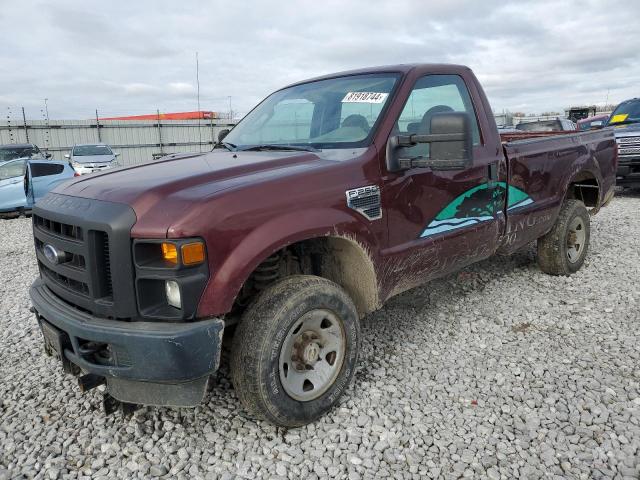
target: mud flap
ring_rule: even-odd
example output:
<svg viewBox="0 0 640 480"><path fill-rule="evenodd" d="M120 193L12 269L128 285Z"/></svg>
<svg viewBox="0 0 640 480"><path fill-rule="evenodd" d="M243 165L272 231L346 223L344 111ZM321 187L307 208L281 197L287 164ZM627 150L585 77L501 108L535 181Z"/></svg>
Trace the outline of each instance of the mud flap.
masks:
<svg viewBox="0 0 640 480"><path fill-rule="evenodd" d="M193 407L199 405L202 401L205 395L210 376L205 376L198 379L186 382L175 384L169 384L150 382L134 381L121 378L111 377L107 377L107 390L110 395L121 402L135 404L158 406L185 407Z"/></svg>

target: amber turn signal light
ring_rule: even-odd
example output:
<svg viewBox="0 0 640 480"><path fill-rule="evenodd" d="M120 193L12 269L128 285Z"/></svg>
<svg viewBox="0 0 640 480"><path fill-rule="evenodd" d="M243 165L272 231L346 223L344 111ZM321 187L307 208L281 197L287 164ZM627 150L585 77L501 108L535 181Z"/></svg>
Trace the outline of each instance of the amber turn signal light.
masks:
<svg viewBox="0 0 640 480"><path fill-rule="evenodd" d="M205 255L204 246L202 242L194 242L192 243L184 244L181 248L182 260L183 264L188 266L202 263L205 259Z"/></svg>
<svg viewBox="0 0 640 480"><path fill-rule="evenodd" d="M177 249L175 244L169 243L161 243L162 255L164 260L176 266L178 262L178 254Z"/></svg>

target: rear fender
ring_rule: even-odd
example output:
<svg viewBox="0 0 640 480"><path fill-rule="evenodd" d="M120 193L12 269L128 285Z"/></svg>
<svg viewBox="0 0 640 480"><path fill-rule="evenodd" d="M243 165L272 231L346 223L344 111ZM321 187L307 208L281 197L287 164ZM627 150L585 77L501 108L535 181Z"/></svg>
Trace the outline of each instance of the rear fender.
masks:
<svg viewBox="0 0 640 480"><path fill-rule="evenodd" d="M565 185L563 200L567 198L569 194L569 190L573 184L579 183L582 181L595 179L598 186L598 203L596 207L597 209L603 203L606 192L603 189L603 176L600 170L600 168L597 162L594 158L590 158L584 163L577 164L574 169L573 169L569 178Z"/></svg>

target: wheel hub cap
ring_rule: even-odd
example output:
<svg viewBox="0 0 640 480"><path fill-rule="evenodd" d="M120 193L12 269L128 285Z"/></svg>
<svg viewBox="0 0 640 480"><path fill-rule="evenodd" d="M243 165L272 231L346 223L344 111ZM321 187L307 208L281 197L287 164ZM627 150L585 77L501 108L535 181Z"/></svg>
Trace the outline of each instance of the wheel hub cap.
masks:
<svg viewBox="0 0 640 480"><path fill-rule="evenodd" d="M317 309L306 313L296 321L288 331L281 348L279 362L280 380L283 388L288 395L296 400L303 401L309 401L318 398L332 386L341 371L346 349L345 331L341 320L332 312L322 309Z"/></svg>
<svg viewBox="0 0 640 480"><path fill-rule="evenodd" d="M320 350L320 346L314 342L309 344L304 348L303 355L303 360L306 365L311 365L317 362Z"/></svg>
<svg viewBox="0 0 640 480"><path fill-rule="evenodd" d="M570 262L573 263L577 262L580 258L585 247L586 235L586 228L584 222L580 217L577 217L570 223L567 235L567 257Z"/></svg>

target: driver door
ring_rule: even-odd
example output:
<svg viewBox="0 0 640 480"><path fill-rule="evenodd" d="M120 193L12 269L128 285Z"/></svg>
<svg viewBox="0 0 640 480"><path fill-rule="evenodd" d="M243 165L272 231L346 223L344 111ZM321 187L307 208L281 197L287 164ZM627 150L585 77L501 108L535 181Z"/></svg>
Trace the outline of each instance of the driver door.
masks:
<svg viewBox="0 0 640 480"><path fill-rule="evenodd" d="M470 116L473 141L473 162L468 168L451 170L422 167L414 167L396 172L387 172L383 185L383 193L387 207L388 239L387 259L391 270L397 269L399 289L404 290L449 273L491 255L496 249L503 222L504 192L497 181L498 163L504 161L501 150L483 145L482 137L475 109L467 85L460 75L426 75L417 79L397 122L392 135L429 134L432 115L450 112L465 112ZM403 148L397 154L402 158L430 158L430 144L419 144Z"/></svg>

